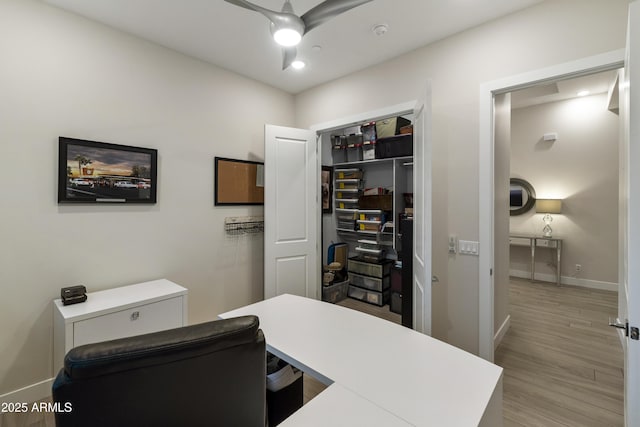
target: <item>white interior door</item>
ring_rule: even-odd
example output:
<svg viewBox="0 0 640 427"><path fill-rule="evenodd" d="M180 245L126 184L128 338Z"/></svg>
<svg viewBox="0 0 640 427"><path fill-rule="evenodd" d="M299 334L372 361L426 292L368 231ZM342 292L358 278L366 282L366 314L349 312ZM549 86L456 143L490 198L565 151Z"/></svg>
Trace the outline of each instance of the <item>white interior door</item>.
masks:
<svg viewBox="0 0 640 427"><path fill-rule="evenodd" d="M413 179L414 196L413 281L413 329L431 336L431 305L432 301L431 292L432 281L431 266L431 242L432 238L431 227L432 218L431 191L432 186L431 175L431 89L429 82L418 99L414 112L414 156Z"/></svg>
<svg viewBox="0 0 640 427"><path fill-rule="evenodd" d="M318 248L318 183L319 177L317 157L317 140L314 131L265 125L265 180L264 227L265 261L264 296L269 298L285 293L308 297L317 298L319 273L317 252Z"/></svg>
<svg viewBox="0 0 640 427"><path fill-rule="evenodd" d="M620 278L619 299L619 321L628 323L630 328L640 328L640 253L640 180L640 2L630 3L625 64L622 81L620 85L620 111L622 143L621 151L626 158L620 166L622 170L621 183L623 187L621 202L621 221L623 245L623 265ZM640 426L640 342L630 329L629 336L623 337L623 345L625 356L625 422L627 426Z"/></svg>

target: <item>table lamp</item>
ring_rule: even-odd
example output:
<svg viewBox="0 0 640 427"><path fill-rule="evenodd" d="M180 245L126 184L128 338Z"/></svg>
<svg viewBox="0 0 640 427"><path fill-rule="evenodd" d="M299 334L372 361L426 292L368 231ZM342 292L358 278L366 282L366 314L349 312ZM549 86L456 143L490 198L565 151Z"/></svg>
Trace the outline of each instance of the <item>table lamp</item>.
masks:
<svg viewBox="0 0 640 427"><path fill-rule="evenodd" d="M559 199L536 199L536 212L545 214L543 218L545 225L543 229L543 237L552 237L552 229L550 225L553 219L550 214L557 214L561 213L561 209L562 201Z"/></svg>

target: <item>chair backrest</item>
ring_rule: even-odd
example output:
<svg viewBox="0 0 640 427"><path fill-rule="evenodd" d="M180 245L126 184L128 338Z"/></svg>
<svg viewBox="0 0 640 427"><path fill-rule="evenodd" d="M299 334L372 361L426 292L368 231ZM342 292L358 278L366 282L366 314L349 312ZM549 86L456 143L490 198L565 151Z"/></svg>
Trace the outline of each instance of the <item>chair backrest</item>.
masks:
<svg viewBox="0 0 640 427"><path fill-rule="evenodd" d="M60 410L56 414L57 427L80 426L84 427L169 426L265 426L266 360L265 341L256 316L246 316L236 318L215 321L144 335L76 347L66 355L64 367L59 373L53 385L53 399Z"/></svg>

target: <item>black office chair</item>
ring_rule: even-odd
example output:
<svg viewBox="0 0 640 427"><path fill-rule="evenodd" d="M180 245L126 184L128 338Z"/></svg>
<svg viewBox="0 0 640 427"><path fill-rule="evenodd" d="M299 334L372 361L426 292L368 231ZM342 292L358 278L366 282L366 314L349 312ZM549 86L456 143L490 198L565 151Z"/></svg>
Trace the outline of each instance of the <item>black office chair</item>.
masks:
<svg viewBox="0 0 640 427"><path fill-rule="evenodd" d="M76 347L66 355L64 364L53 385L53 400L61 410L55 414L57 427L87 427L230 426L263 427L265 423L266 358L265 341L256 316L246 316L215 321L149 334Z"/></svg>

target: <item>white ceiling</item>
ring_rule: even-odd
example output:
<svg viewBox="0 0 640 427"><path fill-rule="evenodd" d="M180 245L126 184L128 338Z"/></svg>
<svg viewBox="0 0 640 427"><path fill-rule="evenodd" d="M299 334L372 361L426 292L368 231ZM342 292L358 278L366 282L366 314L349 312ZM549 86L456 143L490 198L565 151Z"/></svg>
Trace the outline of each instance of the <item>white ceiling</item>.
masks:
<svg viewBox="0 0 640 427"><path fill-rule="evenodd" d="M607 93L614 82L617 74L617 70L610 70L593 74L538 85L516 91L511 92L511 105L513 109L521 108L536 105L579 97L578 92L586 90L591 95Z"/></svg>
<svg viewBox="0 0 640 427"><path fill-rule="evenodd" d="M298 48L298 58L308 63L304 70L282 70L281 51L270 36L268 20L258 13L232 5L222 0L42 0L48 3L205 61L293 93L297 93L320 84L387 60L453 34L541 2L537 0L374 0L349 11L325 23L306 34ZM320 3L320 0L291 0L295 13L300 15ZM258 5L274 10L281 10L284 0L252 0ZM377 36L372 31L373 26L381 23L388 24L389 30L384 36ZM322 46L320 51L313 50L312 46Z"/></svg>

